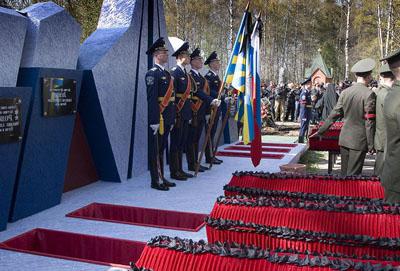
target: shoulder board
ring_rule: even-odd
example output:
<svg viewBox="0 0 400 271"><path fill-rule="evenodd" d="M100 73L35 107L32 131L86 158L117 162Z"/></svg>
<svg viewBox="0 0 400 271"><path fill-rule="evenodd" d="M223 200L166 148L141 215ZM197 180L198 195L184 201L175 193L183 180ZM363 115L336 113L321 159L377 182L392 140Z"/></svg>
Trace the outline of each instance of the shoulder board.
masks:
<svg viewBox="0 0 400 271"><path fill-rule="evenodd" d="M156 71L157 69L157 67L154 67L149 70L153 71Z"/></svg>
<svg viewBox="0 0 400 271"><path fill-rule="evenodd" d="M176 67L174 67L170 70L173 71L174 71L178 68Z"/></svg>
<svg viewBox="0 0 400 271"><path fill-rule="evenodd" d="M209 72L205 75L208 76L212 76L212 74L213 73Z"/></svg>

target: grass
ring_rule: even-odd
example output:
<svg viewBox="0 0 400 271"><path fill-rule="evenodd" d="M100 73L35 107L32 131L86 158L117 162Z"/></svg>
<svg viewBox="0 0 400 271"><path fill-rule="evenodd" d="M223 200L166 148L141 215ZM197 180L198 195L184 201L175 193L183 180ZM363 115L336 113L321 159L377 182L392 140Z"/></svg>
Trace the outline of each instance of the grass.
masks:
<svg viewBox="0 0 400 271"><path fill-rule="evenodd" d="M306 171L312 173L317 173L319 170L318 164L320 164L322 160L323 161L325 156L324 152L312 151L308 150L302 155L299 161L299 163L307 165L306 166Z"/></svg>

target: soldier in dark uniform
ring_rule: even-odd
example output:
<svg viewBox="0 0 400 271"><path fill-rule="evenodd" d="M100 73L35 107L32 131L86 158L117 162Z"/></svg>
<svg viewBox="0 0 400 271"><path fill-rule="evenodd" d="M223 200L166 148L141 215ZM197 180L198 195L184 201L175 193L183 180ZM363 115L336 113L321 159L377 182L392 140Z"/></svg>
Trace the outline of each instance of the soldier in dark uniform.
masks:
<svg viewBox="0 0 400 271"><path fill-rule="evenodd" d="M217 100L220 87L222 83L218 75L220 67L220 61L216 52L214 50L209 56L204 63L204 64L209 66L209 70L205 77L207 79L210 89L210 96ZM214 139L219 121L221 117L226 113L227 109L225 103L221 103L221 107L217 111L217 112L211 132L211 136L210 136L212 144L218 144L218 142L214 142ZM206 162L216 164L221 164L223 161L213 156L213 152L214 146L210 147L207 143L207 147L205 152ZM224 99L224 96L221 96L221 100Z"/></svg>
<svg viewBox="0 0 400 271"><path fill-rule="evenodd" d="M174 79L176 114L176 122L172 131L171 131L170 154L170 159L169 161L171 178L183 181L193 177L193 175L183 171L182 166L182 155L188 139L189 126L189 122L191 122L192 116L191 102L192 82L184 67L190 63L190 58L188 50L189 46L189 42L185 42L171 55L175 57L178 65L172 68L171 73Z"/></svg>
<svg viewBox="0 0 400 271"><path fill-rule="evenodd" d="M325 122L320 128L316 134L323 135L326 130L339 118L343 118L344 124L339 137L339 141L341 157L341 173L343 176L356 175L361 175L364 161L367 151L373 154L374 150L375 116L375 107L376 97L374 92L367 87L368 84L372 79L371 73L375 66L375 60L368 58L359 61L353 66L351 70L357 76L357 82L342 92L336 105Z"/></svg>
<svg viewBox="0 0 400 271"><path fill-rule="evenodd" d="M394 82L394 77L387 63L380 67L380 84L378 88L374 91L376 95L376 130L375 134L374 145L376 152L376 158L374 172L375 175L380 176L382 172L384 163L384 150L386 143L386 134L384 118L384 113L383 115L384 107L384 101L387 94L389 90L392 86Z"/></svg>
<svg viewBox="0 0 400 271"><path fill-rule="evenodd" d="M301 122L299 136L298 142L300 143L304 143L304 139L308 130L309 124L311 117L312 104L311 97L311 78L308 78L303 82L301 84L303 87L300 94L300 112L299 117Z"/></svg>
<svg viewBox="0 0 400 271"><path fill-rule="evenodd" d="M151 181L151 187L158 190L167 191L171 187L176 186L175 184L166 180L164 176L163 157L163 152L167 143L169 133L171 126L175 121L175 103L174 105L175 96L173 88L173 82L170 73L163 67L168 61L168 50L165 46L164 38L160 38L150 47L146 53L153 56L154 63L154 67L147 72L146 77L148 112L148 124L149 122L148 134L149 138L148 143L148 153Z"/></svg>
<svg viewBox="0 0 400 271"><path fill-rule="evenodd" d="M386 127L386 137L387 139L385 151L385 160L381 176L381 180L385 193L385 200L391 203L400 203L400 168L399 164L400 158L400 116L399 112L400 104L400 49L382 60L386 60L395 78L395 81L392 87L386 96L384 102L384 119Z"/></svg>
<svg viewBox="0 0 400 271"><path fill-rule="evenodd" d="M194 81L196 87L192 96L192 121L189 130L189 139L187 143L186 154L187 152L188 169L192 171L196 171L196 164L198 160L199 146L199 141L203 130L204 130L206 119L206 111L209 110L210 106L218 106L221 101L210 96L210 88L207 81L200 73L200 71L203 67L203 59L200 54L200 49L196 48L190 56L191 60L191 69L190 74ZM203 172L209 168L200 165L199 172Z"/></svg>

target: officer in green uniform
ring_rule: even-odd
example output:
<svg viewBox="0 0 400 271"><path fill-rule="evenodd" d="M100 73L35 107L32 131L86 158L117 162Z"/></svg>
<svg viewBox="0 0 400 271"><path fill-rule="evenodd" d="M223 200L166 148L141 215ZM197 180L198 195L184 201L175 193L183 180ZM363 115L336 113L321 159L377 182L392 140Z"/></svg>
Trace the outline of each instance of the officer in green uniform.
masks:
<svg viewBox="0 0 400 271"><path fill-rule="evenodd" d="M384 119L383 111L384 107L384 100L389 90L392 86L394 82L394 78L393 74L390 69L388 64L383 64L380 69L380 86L374 91L377 97L376 100L376 130L375 134L374 145L376 152L376 158L374 172L375 175L380 176L382 172L384 161L384 149L386 142L386 133Z"/></svg>
<svg viewBox="0 0 400 271"><path fill-rule="evenodd" d="M385 200L391 203L400 202L400 140L400 64L400 49L382 60L386 60L395 78L395 81L392 87L386 96L384 102L384 118L386 129L387 140L385 150L385 160L381 177L381 181L385 191Z"/></svg>
<svg viewBox="0 0 400 271"><path fill-rule="evenodd" d="M359 61L352 67L351 72L355 73L357 80L353 85L342 92L336 105L324 123L317 132L319 136L323 135L338 118L343 118L344 124L340 134L339 141L341 157L341 173L343 176L358 175L362 174L362 169L367 151L373 154L374 150L375 116L375 106L376 96L374 92L367 87L368 84L372 79L371 73L375 66L375 60L368 58Z"/></svg>

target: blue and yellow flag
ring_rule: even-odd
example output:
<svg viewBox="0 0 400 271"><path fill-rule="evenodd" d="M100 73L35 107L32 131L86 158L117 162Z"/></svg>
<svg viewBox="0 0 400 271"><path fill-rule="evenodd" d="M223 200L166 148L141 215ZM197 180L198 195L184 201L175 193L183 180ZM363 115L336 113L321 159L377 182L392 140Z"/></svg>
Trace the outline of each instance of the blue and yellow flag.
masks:
<svg viewBox="0 0 400 271"><path fill-rule="evenodd" d="M247 21L247 20L250 16L250 14L248 11L249 5L247 5L246 9L243 16L239 29L239 30L236 36L235 42L233 46L232 52L229 60L225 75L224 82L229 85L232 84L233 79L236 68L237 60L238 62L238 57L241 47L242 41L244 37L244 32Z"/></svg>
<svg viewBox="0 0 400 271"><path fill-rule="evenodd" d="M237 103L238 111L235 119L243 123L243 140L245 144L250 143L254 137L253 132L253 112L251 98L252 81L251 80L252 76L251 63L251 48L250 44L251 32L251 14L246 10L244 17L242 30L240 34L240 38L238 41L238 45L239 49L234 73L232 79L232 87L238 91L238 99Z"/></svg>

